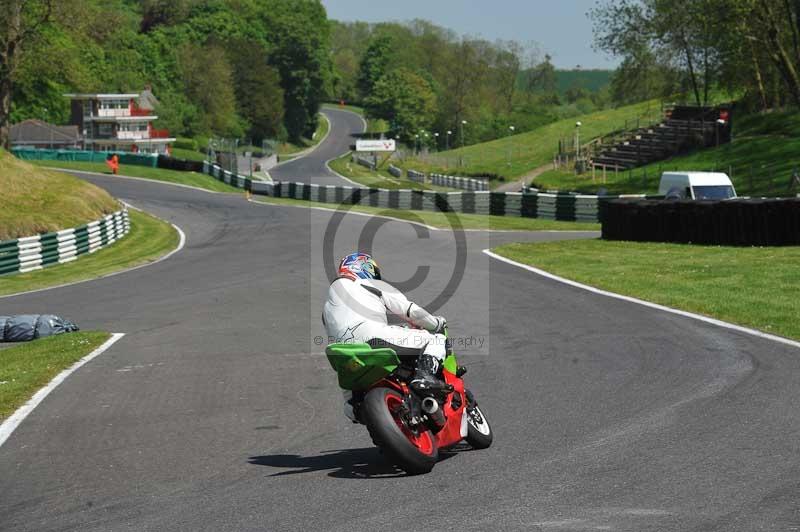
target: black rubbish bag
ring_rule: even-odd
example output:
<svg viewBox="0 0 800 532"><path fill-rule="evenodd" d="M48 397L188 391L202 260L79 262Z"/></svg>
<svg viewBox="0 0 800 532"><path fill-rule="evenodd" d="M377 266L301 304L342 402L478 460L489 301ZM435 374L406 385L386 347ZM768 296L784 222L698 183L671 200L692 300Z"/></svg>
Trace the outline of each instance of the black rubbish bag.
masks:
<svg viewBox="0 0 800 532"><path fill-rule="evenodd" d="M40 338L76 331L80 330L76 325L69 321L54 315L17 315L15 316L0 316L0 342L21 342L34 340Z"/></svg>

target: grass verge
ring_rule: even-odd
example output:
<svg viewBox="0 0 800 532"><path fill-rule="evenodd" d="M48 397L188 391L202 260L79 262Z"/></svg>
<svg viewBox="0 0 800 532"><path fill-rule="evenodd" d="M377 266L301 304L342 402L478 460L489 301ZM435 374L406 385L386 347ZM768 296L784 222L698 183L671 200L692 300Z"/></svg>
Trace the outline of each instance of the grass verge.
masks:
<svg viewBox="0 0 800 532"><path fill-rule="evenodd" d="M242 191L204 174L195 172L187 172L133 165L120 165L119 175L135 177L170 183L187 185L217 192L240 192ZM105 163L69 161L32 161L35 165L61 168L70 170L102 173L112 175L108 167Z"/></svg>
<svg viewBox="0 0 800 532"><path fill-rule="evenodd" d="M5 419L26 402L41 388L54 378L60 372L90 353L110 338L110 333L100 332L77 332L40 339L0 350L0 420Z"/></svg>
<svg viewBox="0 0 800 532"><path fill-rule="evenodd" d="M5 295L94 278L150 262L157 259L177 247L179 240L178 232L169 224L145 213L130 209L131 229L130 233L110 246L92 254L84 255L72 262L60 265L55 265L38 271L0 276L0 295Z"/></svg>
<svg viewBox="0 0 800 532"><path fill-rule="evenodd" d="M599 231L600 224L555 221L551 220L454 213L449 214L423 211L413 211L363 206L351 206L347 205L342 208L356 212L385 216L424 224L443 229L452 229L451 221L457 221L465 229L528 231L561 230L566 231ZM268 204L337 209L337 204L331 204L285 198L276 198L264 196L253 196L255 201Z"/></svg>
<svg viewBox="0 0 800 532"><path fill-rule="evenodd" d="M797 265L800 261L800 247L762 248L741 248L650 243L613 242L598 240L511 244L493 250L498 254L572 280L613 292L712 317L794 339L800 339L800 280L797 275Z"/></svg>
<svg viewBox="0 0 800 532"><path fill-rule="evenodd" d="M330 162L331 169L344 176L366 187L396 190L401 189L433 190L444 191L454 191L456 189L411 181L403 177L399 178L395 177L388 173L388 162L384 162L379 170L373 171L361 165L351 162L351 153L349 153Z"/></svg>
<svg viewBox="0 0 800 532"><path fill-rule="evenodd" d="M276 146L276 151L279 156L281 161L289 160L299 155L306 150L320 143L329 132L330 124L327 119L320 115L317 127L312 139L303 138L299 143L294 143L288 142L281 143Z"/></svg>

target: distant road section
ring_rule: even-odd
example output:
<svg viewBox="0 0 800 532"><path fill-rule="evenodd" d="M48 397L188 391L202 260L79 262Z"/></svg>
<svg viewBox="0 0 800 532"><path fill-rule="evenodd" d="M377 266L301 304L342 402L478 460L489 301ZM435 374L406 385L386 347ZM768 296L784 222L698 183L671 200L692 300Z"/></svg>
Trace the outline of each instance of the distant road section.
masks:
<svg viewBox="0 0 800 532"><path fill-rule="evenodd" d="M301 182L325 185L351 186L354 184L333 172L326 165L327 161L340 156L348 151L350 146L356 141L352 135L365 132L365 123L359 115L348 111L331 109L324 109L320 112L327 117L332 125L329 135L317 148L307 155L280 165L270 170L270 174L274 180L279 181Z"/></svg>

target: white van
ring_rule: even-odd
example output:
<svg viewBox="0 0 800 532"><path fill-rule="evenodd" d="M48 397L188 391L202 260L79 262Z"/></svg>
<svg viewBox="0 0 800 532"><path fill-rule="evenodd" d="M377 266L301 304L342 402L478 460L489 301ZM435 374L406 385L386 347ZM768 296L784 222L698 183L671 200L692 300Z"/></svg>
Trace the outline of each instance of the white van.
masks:
<svg viewBox="0 0 800 532"><path fill-rule="evenodd" d="M662 174L658 194L670 199L720 200L735 198L737 194L729 177L724 173L702 172L666 172Z"/></svg>

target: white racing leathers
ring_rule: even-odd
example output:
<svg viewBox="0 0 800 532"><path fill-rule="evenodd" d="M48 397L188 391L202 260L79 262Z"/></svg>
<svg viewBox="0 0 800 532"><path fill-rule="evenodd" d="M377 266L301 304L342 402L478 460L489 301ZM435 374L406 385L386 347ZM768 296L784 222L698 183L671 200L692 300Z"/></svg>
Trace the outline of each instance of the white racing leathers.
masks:
<svg viewBox="0 0 800 532"><path fill-rule="evenodd" d="M386 282L373 280L339 278L331 284L323 310L323 320L330 342L341 343L370 343L377 347L389 347L395 350L399 356L417 356L422 353L431 355L441 362L446 356L445 335L432 333L440 329L445 319L431 315L421 307L410 301L400 292ZM387 312L400 317L413 326L424 329L412 329L388 324Z"/></svg>

